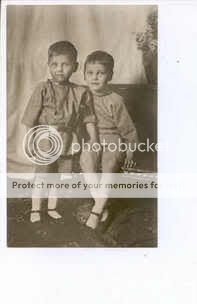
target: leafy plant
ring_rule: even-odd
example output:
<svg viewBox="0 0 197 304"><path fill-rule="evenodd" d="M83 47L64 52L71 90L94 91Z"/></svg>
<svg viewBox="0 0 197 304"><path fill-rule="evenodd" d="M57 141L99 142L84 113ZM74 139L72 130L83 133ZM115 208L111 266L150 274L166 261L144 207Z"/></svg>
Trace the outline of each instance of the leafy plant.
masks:
<svg viewBox="0 0 197 304"><path fill-rule="evenodd" d="M147 79L149 83L156 83L157 81L157 51L158 39L157 18L157 11L152 11L148 16L146 22L146 31L144 32L138 33L136 34L136 38L137 48L142 51L143 57L143 62Z"/></svg>
<svg viewBox="0 0 197 304"><path fill-rule="evenodd" d="M157 22L157 13L158 12L154 11L148 15L146 22L146 31L142 33L137 33L136 36L136 40L138 49L145 51L149 50L150 51L153 53L157 53L157 41L158 37Z"/></svg>

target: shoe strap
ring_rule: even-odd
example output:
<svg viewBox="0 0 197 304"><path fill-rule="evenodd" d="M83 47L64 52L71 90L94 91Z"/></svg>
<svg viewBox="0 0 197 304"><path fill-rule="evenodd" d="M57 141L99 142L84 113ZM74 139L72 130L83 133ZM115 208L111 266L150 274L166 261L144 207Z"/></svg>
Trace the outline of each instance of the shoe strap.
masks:
<svg viewBox="0 0 197 304"><path fill-rule="evenodd" d="M95 215L99 217L103 214L101 213L99 213L92 211L91 210L91 214Z"/></svg>

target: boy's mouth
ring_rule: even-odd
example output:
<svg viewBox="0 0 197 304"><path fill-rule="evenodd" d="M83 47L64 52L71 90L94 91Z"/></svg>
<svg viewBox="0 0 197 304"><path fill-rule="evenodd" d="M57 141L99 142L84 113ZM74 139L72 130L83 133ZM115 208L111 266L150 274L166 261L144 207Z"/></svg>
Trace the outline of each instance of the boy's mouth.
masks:
<svg viewBox="0 0 197 304"><path fill-rule="evenodd" d="M97 82L91 82L92 85L99 85L99 83Z"/></svg>

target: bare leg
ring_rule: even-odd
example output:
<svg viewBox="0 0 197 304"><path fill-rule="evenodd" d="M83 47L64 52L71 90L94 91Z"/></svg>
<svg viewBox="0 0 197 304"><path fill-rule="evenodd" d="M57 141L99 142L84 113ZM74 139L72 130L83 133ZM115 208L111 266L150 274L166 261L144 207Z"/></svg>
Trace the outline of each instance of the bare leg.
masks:
<svg viewBox="0 0 197 304"><path fill-rule="evenodd" d="M96 152L84 151L81 155L80 159L80 163L83 173L84 171L84 175L85 181L89 184L99 184L100 182L100 175L97 173L98 169L98 158ZM99 190L90 189L90 192L96 204L97 201L97 209L94 208L95 204L93 207L92 212L95 212L99 214L102 213L103 209L99 210L98 205L100 208L100 203L98 203L98 192ZM86 225L92 228L96 228L97 222L98 220L99 222L99 217L94 214L90 214L90 215L86 222ZM102 214L101 220L105 220L106 218L106 214Z"/></svg>
<svg viewBox="0 0 197 304"><path fill-rule="evenodd" d="M92 213L88 219L86 223L86 225L94 229L96 228L100 220L101 221L105 221L108 216L108 212L105 208L108 201L109 195L109 190L105 189L105 185L109 183L113 183L115 177L114 174L115 173L119 171L121 161L123 158L123 154L119 152L115 152L105 151L102 155L102 172L105 173L101 175L100 184L104 185L103 186L100 190L99 197L95 198L95 204L92 209ZM101 218L97 215L95 214L102 214L102 218Z"/></svg>
<svg viewBox="0 0 197 304"><path fill-rule="evenodd" d="M97 173L98 169L98 161L97 152L85 151L81 153L80 160L80 165L82 169L85 180L87 183L88 184L99 184L99 174ZM90 192L93 198L96 196L97 191L93 190L95 189L90 189Z"/></svg>

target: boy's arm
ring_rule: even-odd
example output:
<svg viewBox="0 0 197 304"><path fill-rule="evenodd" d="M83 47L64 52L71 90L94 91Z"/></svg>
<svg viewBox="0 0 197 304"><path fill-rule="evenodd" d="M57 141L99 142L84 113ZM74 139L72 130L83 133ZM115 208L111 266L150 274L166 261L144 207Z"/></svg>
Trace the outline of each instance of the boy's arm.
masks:
<svg viewBox="0 0 197 304"><path fill-rule="evenodd" d="M86 90L84 94L83 93L83 98L82 102L84 106L83 109L83 122L86 126L86 130L89 136L89 140L90 144L96 143L99 142L98 131L97 133L96 124L96 117L94 112L93 101L93 97L90 91Z"/></svg>
<svg viewBox="0 0 197 304"><path fill-rule="evenodd" d="M32 95L29 100L28 104L25 110L24 114L22 118L22 123L30 128L35 126L37 123L38 118L40 114L42 108L43 90L43 83L40 83L35 89Z"/></svg>
<svg viewBox="0 0 197 304"><path fill-rule="evenodd" d="M34 150L33 144L34 136L34 134L32 137L32 132L29 132L31 128L27 126L25 126L25 137L24 148L24 152L30 157L32 157L33 156L35 151Z"/></svg>
<svg viewBox="0 0 197 304"><path fill-rule="evenodd" d="M21 121L25 126L25 138L24 147L23 147L26 154L30 157L32 157L35 153L33 145L34 136L31 131L29 130L35 126L36 126L42 107L43 87L43 83L37 86L34 91L30 98L28 103Z"/></svg>
<svg viewBox="0 0 197 304"><path fill-rule="evenodd" d="M134 164L133 157L135 149L136 151L138 140L137 132L133 122L123 101L117 105L114 111L114 115L116 122L116 124L120 134L124 141L127 146L126 158L124 164L125 168L131 168Z"/></svg>
<svg viewBox="0 0 197 304"><path fill-rule="evenodd" d="M98 135L95 124L93 123L86 123L86 129L89 136L89 141L90 145L95 144L93 143L97 143L99 142Z"/></svg>

